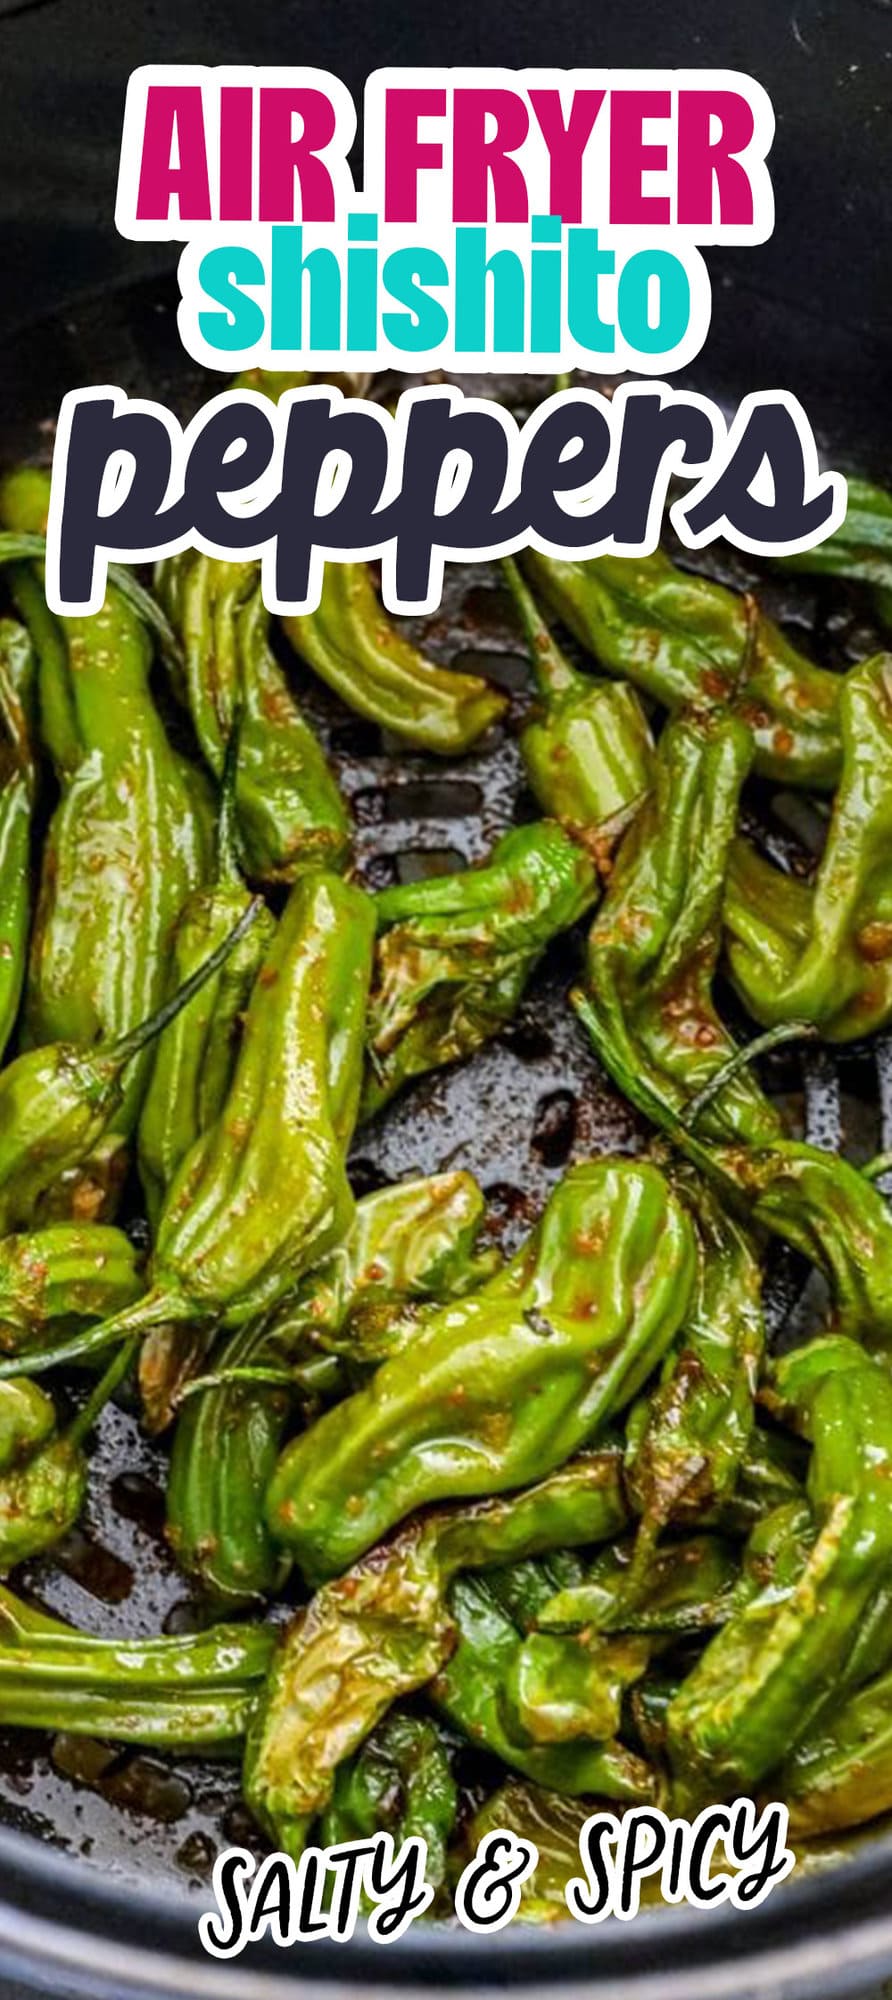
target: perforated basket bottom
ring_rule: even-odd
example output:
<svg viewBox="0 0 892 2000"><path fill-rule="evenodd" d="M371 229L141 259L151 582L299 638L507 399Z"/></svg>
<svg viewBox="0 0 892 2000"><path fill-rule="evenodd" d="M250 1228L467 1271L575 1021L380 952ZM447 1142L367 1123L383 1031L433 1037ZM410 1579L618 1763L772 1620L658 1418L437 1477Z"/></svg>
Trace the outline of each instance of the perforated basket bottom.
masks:
<svg viewBox="0 0 892 2000"><path fill-rule="evenodd" d="M423 1082L356 1138L352 1160L357 1193L401 1176L461 1165L475 1173L489 1198L489 1232L510 1249L522 1236L567 1164L599 1153L641 1151L649 1134L600 1070L564 998L579 962L580 938L563 938L540 970L511 1028L471 1063ZM534 803L524 791L513 731L530 695L527 668L496 569L450 569L441 612L408 627L436 659L484 672L512 695L511 720L480 753L448 766L409 755L347 712L291 663L296 688L329 748L356 819L358 877L372 889L475 862L514 819L534 816ZM240 1800L237 1767L223 1762L175 1760L78 1739L0 1731L0 1818L68 1849L93 1865L134 1878L203 1882L221 1845L257 1839ZM180 1631L202 1622L202 1611L173 1565L164 1540L165 1449L142 1438L134 1415L112 1406L98 1425L85 1520L49 1558L26 1566L19 1579L44 1605L91 1633L121 1636ZM168 294L142 286L44 331L0 369L0 384L25 380L27 393L0 407L5 462L46 448L46 420L71 382L108 381L192 409L202 393L198 378L183 365ZM887 1048L849 1051L840 1062L821 1051L775 1059L762 1070L766 1085L782 1097L793 1128L862 1160L892 1141L892 1062ZM762 599L825 664L840 666L875 649L876 636L845 591L790 587L759 577ZM805 800L756 787L747 807L771 852L785 860L820 838L822 819ZM791 1256L772 1264L768 1301L774 1330L802 1330L821 1308L820 1287ZM754 580L755 573L724 551L703 566L736 585ZM548 384L511 384L514 400L534 399Z"/></svg>

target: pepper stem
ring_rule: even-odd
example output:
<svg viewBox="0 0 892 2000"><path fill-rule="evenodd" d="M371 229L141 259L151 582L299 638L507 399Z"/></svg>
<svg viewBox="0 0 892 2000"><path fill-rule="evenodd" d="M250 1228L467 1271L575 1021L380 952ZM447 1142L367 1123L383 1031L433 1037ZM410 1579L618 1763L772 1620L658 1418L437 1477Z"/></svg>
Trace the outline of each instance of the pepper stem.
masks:
<svg viewBox="0 0 892 2000"><path fill-rule="evenodd" d="M248 907L224 939L175 993L141 1024L107 1046L106 1054L122 1070L147 1044L156 1039L222 965L259 916L264 906L262 897L253 897Z"/></svg>
<svg viewBox="0 0 892 2000"><path fill-rule="evenodd" d="M819 1031L813 1024L803 1021L779 1024L741 1047L720 1067L703 1087L689 1102L679 1122L689 1131L698 1123L703 1113L740 1071L750 1066L756 1059L789 1042L816 1039Z"/></svg>
<svg viewBox="0 0 892 2000"><path fill-rule="evenodd" d="M539 690L542 694L556 698L588 685L588 680L573 667L558 647L514 559L510 556L502 559L502 569L518 614Z"/></svg>
<svg viewBox="0 0 892 2000"><path fill-rule="evenodd" d="M281 1368L257 1366L235 1366L231 1368L204 1374L194 1378L183 1386L176 1399L178 1405L191 1396L234 1383L244 1382L283 1387L295 1388L295 1377L292 1372Z"/></svg>

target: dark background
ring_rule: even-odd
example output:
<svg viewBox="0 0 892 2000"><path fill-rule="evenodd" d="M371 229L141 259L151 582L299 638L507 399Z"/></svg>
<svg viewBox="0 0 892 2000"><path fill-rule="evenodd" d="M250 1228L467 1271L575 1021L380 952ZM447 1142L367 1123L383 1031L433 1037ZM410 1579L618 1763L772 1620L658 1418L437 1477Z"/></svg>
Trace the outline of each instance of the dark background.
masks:
<svg viewBox="0 0 892 2000"><path fill-rule="evenodd" d="M359 100L366 72L384 64L724 65L750 70L767 87L775 106L778 130L771 160L777 203L776 234L763 248L709 254L716 296L709 371L730 370L739 389L744 356L748 388L792 382L824 399L839 368L864 372L866 398L889 394L892 317L889 240L892 79L892 0L627 0L451 0L395 6L384 0L179 0L171 7L154 0L0 0L0 336L91 291L175 264L177 247L127 244L114 231L113 209L124 92L129 70L145 61L311 63L339 72Z"/></svg>

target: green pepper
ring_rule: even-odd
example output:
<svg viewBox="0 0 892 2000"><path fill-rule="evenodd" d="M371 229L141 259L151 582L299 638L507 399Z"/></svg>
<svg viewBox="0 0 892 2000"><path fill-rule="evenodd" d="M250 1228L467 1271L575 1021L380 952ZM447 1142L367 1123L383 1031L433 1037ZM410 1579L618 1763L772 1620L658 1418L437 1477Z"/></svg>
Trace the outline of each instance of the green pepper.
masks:
<svg viewBox="0 0 892 2000"><path fill-rule="evenodd" d="M446 757L466 752L505 711L507 699L480 677L435 665L392 623L378 598L365 564L329 562L325 565L320 602L315 611L282 619L284 633L300 657L358 714L380 725L412 747Z"/></svg>
<svg viewBox="0 0 892 2000"><path fill-rule="evenodd" d="M33 744L33 716L34 655L28 632L11 619L0 620L0 814L0 1059L7 1045L17 1017L26 967L31 906L31 830L36 778Z"/></svg>
<svg viewBox="0 0 892 2000"><path fill-rule="evenodd" d="M761 1271L748 1236L701 1184L693 1193L700 1249L698 1283L675 1349L667 1356L659 1386L632 1413L629 1428L628 1486L648 1541L669 1523L699 1521L707 1508L718 1508L733 1495L753 1430L756 1389L765 1340L761 1301Z"/></svg>
<svg viewBox="0 0 892 2000"><path fill-rule="evenodd" d="M41 1346L51 1329L67 1334L83 1321L100 1320L132 1303L144 1290L139 1255L127 1236L115 1227L99 1224L68 1225L56 1224L34 1232L0 1239L0 1351L17 1356Z"/></svg>
<svg viewBox="0 0 892 2000"><path fill-rule="evenodd" d="M20 1377L0 1382L0 1574L6 1575L14 1566L54 1545L73 1526L82 1509L87 1487L87 1461L83 1444L95 1420L123 1377L133 1355L131 1347L121 1349L65 1432L57 1433L55 1407L36 1384Z"/></svg>
<svg viewBox="0 0 892 2000"><path fill-rule="evenodd" d="M112 586L98 614L62 620L67 666L66 702L79 747L76 759L57 768L61 794L46 840L26 991L25 1032L31 1044L66 1040L84 1043L127 1033L157 1005L162 995L169 934L187 895L207 873L209 812L199 776L170 746L150 693L151 645L144 625L122 593ZM42 508L38 474L9 475L0 492L0 514L15 526L43 525L49 478L44 474ZM117 1117L117 1129L125 1139L135 1122L150 1066L145 1056L131 1068Z"/></svg>
<svg viewBox="0 0 892 2000"><path fill-rule="evenodd" d="M226 563L189 550L160 564L155 585L183 642L183 692L204 758L215 776L222 779L227 743L236 733L235 813L249 874L263 881L292 881L308 868L341 868L349 858L350 817L318 740L299 710L269 643L269 617L262 601L259 566L254 562Z"/></svg>
<svg viewBox="0 0 892 2000"><path fill-rule="evenodd" d="M175 1019L157 1042L137 1133L139 1168L150 1219L156 1223L165 1195L185 1155L220 1114L231 1080L242 1016L274 930L274 920L266 909L216 975ZM183 906L173 935L169 983L174 990L230 931L250 902L236 859L231 788L235 768L231 756L229 777L222 787L217 836L216 879L211 885L195 890Z"/></svg>
<svg viewBox="0 0 892 2000"><path fill-rule="evenodd" d="M459 1641L432 1681L430 1694L438 1708L477 1745L536 1782L568 1794L593 1793L627 1802L653 1798L653 1778L645 1763L613 1738L622 1688L645 1672L647 1648L638 1640L602 1643L535 1635L524 1639L496 1600L485 1577L459 1576L450 1591L449 1602Z"/></svg>
<svg viewBox="0 0 892 2000"><path fill-rule="evenodd" d="M472 1860L488 1833L507 1831L531 1843L537 1856L534 1868L521 1887L517 1921L529 1923L551 1922L567 1918L566 1884L580 1873L580 1839L585 1822L594 1807L591 1800L579 1801L512 1776L492 1793L466 1826L461 1861Z"/></svg>
<svg viewBox="0 0 892 2000"><path fill-rule="evenodd" d="M271 1533L290 1549L312 1582L343 1569L405 1515L429 1501L502 1492L562 1463L634 1395L664 1353L687 1309L696 1254L690 1222L657 1170L643 1162L606 1160L575 1167L552 1194L542 1220L522 1250L476 1293L433 1314L409 1349L382 1364L369 1385L332 1409L285 1450L269 1487L266 1512Z"/></svg>
<svg viewBox="0 0 892 2000"><path fill-rule="evenodd" d="M256 1689L268 1666L275 1635L268 1626L220 1625L202 1633L137 1640L99 1639L77 1631L21 1600L0 1585L0 1721L6 1726L60 1730L75 1736L96 1736L178 1753L235 1752L243 1738Z"/></svg>
<svg viewBox="0 0 892 2000"><path fill-rule="evenodd" d="M848 503L844 521L834 534L815 547L779 559L779 568L837 578L871 586L876 606L886 623L887 594L892 590L892 495L865 480L848 476Z"/></svg>
<svg viewBox="0 0 892 2000"><path fill-rule="evenodd" d="M276 1464L292 1402L287 1384L238 1379L238 1370L287 1366L303 1342L323 1354L327 1344L350 1351L350 1318L362 1301L384 1300L390 1308L407 1297L451 1297L476 1282L489 1266L473 1252L483 1213L483 1196L470 1175L454 1173L389 1186L360 1200L343 1241L323 1264L310 1271L292 1301L270 1319L236 1330L215 1356L215 1374L204 1391L197 1386L181 1408L174 1439L167 1491L168 1533L180 1567L217 1600L242 1603L272 1592L290 1564L271 1540L264 1517L263 1498Z"/></svg>
<svg viewBox="0 0 892 2000"><path fill-rule="evenodd" d="M654 789L623 840L603 902L591 930L586 959L586 997L629 1068L671 1104L682 1108L726 1063L735 1046L717 1013L711 990L721 937L722 903L730 845L736 829L740 790L752 758L751 732L732 716L686 715L666 724L657 753ZM701 1122L705 1135L764 1140L779 1131L779 1121L748 1070L733 1077Z"/></svg>
<svg viewBox="0 0 892 2000"><path fill-rule="evenodd" d="M643 1564L639 1559L634 1540L624 1540L598 1553L580 1581L558 1590L540 1607L537 1622L543 1632L564 1632L585 1628L604 1634L688 1635L722 1624L732 1610L740 1567L731 1543L715 1535L703 1534L648 1551Z"/></svg>
<svg viewBox="0 0 892 2000"><path fill-rule="evenodd" d="M652 781L653 740L641 704L631 687L596 681L575 669L558 647L514 561L506 558L503 565L533 665L541 711L521 732L520 748L529 782L542 811L560 822L577 837L592 837L617 827L644 797Z"/></svg>
<svg viewBox="0 0 892 2000"><path fill-rule="evenodd" d="M780 871L745 841L735 842L724 906L730 974L750 1014L767 1026L790 1021L812 1022L828 1040L848 1040L883 1028L892 1013L892 657L880 654L850 672L841 683L840 718L843 762L826 843L813 886Z"/></svg>
<svg viewBox="0 0 892 2000"><path fill-rule="evenodd" d="M798 1743L772 1780L772 1791L788 1805L790 1833L795 1837L806 1838L860 1825L892 1809L892 1673L888 1671L827 1711L814 1730Z"/></svg>
<svg viewBox="0 0 892 2000"><path fill-rule="evenodd" d="M463 1569L504 1564L554 1548L595 1541L615 1532L626 1518L617 1451L586 1454L521 1494L432 1513L407 1525L391 1542L376 1548L344 1576L325 1585L282 1634L248 1732L243 1781L245 1799L277 1845L298 1856L310 1825L330 1802L337 1768L351 1757L394 1702L428 1683L449 1656L458 1636L446 1602L449 1583Z"/></svg>
<svg viewBox="0 0 892 2000"><path fill-rule="evenodd" d="M408 1838L421 1837L426 1843L425 1881L438 1889L445 1879L448 1844L457 1818L459 1796L449 1751L442 1729L430 1718L393 1710L385 1716L363 1745L357 1756L337 1770L331 1799L320 1821L320 1844L325 1848L368 1837L384 1829L391 1832L397 1847Z"/></svg>
<svg viewBox="0 0 892 2000"><path fill-rule="evenodd" d="M178 992L141 1025L114 1040L87 1047L63 1043L26 1051L0 1073L0 1234L31 1224L40 1195L68 1168L80 1165L118 1117L131 1067L206 980L211 977L256 917L260 905L251 904L238 925Z"/></svg>
<svg viewBox="0 0 892 2000"><path fill-rule="evenodd" d="M553 610L609 674L629 680L669 710L725 706L732 700L754 734L756 771L785 784L833 788L840 770L839 678L803 657L749 597L740 597L720 585L677 569L661 551L639 558L606 555L587 561L558 559L530 549L523 562Z"/></svg>
<svg viewBox="0 0 892 2000"><path fill-rule="evenodd" d="M582 916L597 894L597 874L591 859L552 821L511 829L496 845L485 864L451 876L425 880L381 892L375 899L379 932L367 1033L369 1066L362 1099L364 1118L381 1109L404 1083L435 1068L466 1057L494 1036L512 1017L529 978L547 943Z"/></svg>
<svg viewBox="0 0 892 2000"><path fill-rule="evenodd" d="M892 1217L880 1191L851 1163L805 1143L786 1141L764 1151L740 1149L721 1159L731 1178L750 1200L752 1221L792 1245L824 1271L832 1290L835 1325L840 1332L883 1352L892 1345Z"/></svg>
<svg viewBox="0 0 892 2000"><path fill-rule="evenodd" d="M751 1598L712 1641L684 1682L668 1712L668 1736L678 1798L683 1805L702 1797L734 1795L759 1783L818 1722L842 1679L851 1680L853 1651L873 1599L892 1579L892 1384L884 1368L854 1348L851 1368L810 1378L804 1400L813 1447L807 1491L818 1526L817 1538L789 1581L775 1579Z"/></svg>

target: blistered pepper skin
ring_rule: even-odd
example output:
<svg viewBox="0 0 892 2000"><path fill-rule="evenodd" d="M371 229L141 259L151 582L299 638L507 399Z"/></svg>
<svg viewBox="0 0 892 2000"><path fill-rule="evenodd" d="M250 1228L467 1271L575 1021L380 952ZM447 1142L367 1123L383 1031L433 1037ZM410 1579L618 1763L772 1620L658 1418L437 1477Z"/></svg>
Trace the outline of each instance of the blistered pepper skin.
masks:
<svg viewBox="0 0 892 2000"><path fill-rule="evenodd" d="M406 1526L392 1541L372 1551L346 1575L326 1584L281 1635L248 1731L243 1776L245 1799L277 1845L297 1858L311 1824L329 1805L337 1771L357 1750L394 1702L428 1683L449 1656L458 1636L446 1602L449 1584L460 1570L506 1563L610 1535L626 1517L617 1452L587 1454L520 1494L433 1513Z"/></svg>
<svg viewBox="0 0 892 2000"><path fill-rule="evenodd" d="M892 1013L892 655L878 655L844 676L840 701L842 768L826 842L813 885L781 872L745 841L735 843L724 907L730 974L751 1015L766 1026L793 1021L811 1022L827 1040L843 1041L883 1029Z"/></svg>
<svg viewBox="0 0 892 2000"><path fill-rule="evenodd" d="M350 855L349 813L314 732L303 717L269 643L269 617L262 600L259 567L254 562L226 563L188 550L159 566L158 589L184 645L184 694L204 758L217 779L222 777L227 743L235 731L237 739L234 803L248 874L259 880L292 882L307 869L344 867Z"/></svg>
<svg viewBox="0 0 892 2000"><path fill-rule="evenodd" d="M525 726L519 739L528 782L542 811L594 847L640 803L652 782L653 739L641 705L631 687L595 680L575 669L556 644L516 564L509 557L503 565L534 670L539 711Z"/></svg>
<svg viewBox="0 0 892 2000"><path fill-rule="evenodd" d="M220 1625L205 1633L140 1640L138 1644L92 1637L39 1610L0 1585L0 1721L6 1726L60 1730L74 1736L96 1736L168 1751L234 1753L244 1735L253 1697L268 1667L274 1637L270 1628Z"/></svg>
<svg viewBox="0 0 892 2000"><path fill-rule="evenodd" d="M506 1490L563 1463L633 1396L664 1353L686 1310L694 1275L695 1251L691 1223L657 1171L646 1164L606 1160L572 1169L551 1197L541 1223L523 1250L476 1294L433 1315L408 1350L383 1363L367 1388L333 1408L285 1451L269 1488L267 1516L271 1533L292 1551L308 1579L315 1581L342 1570L414 1508L438 1499L480 1496Z"/></svg>
<svg viewBox="0 0 892 2000"><path fill-rule="evenodd" d="M453 1173L387 1187L360 1200L345 1238L327 1260L308 1274L296 1296L278 1315L235 1331L214 1357L215 1374L260 1364L285 1368L302 1342L323 1352L328 1343L350 1350L350 1316L361 1303L384 1302L395 1310L409 1298L448 1297L473 1285L478 1274L473 1245L485 1212L482 1194L470 1175ZM167 1528L179 1565L214 1600L229 1604L250 1602L273 1592L291 1562L271 1539L264 1516L263 1498L274 1471L293 1400L288 1385L219 1379L186 1400L176 1424L167 1489Z"/></svg>
<svg viewBox="0 0 892 2000"><path fill-rule="evenodd" d="M320 1839L324 1848L362 1839L381 1831L390 1831L397 1848L408 1838L419 1837L426 1843L425 1881L438 1889L445 1879L448 1846L458 1814L459 1794L443 1732L432 1719L394 1710L385 1716L354 1759L337 1770L331 1801L321 1820Z"/></svg>
<svg viewBox="0 0 892 2000"><path fill-rule="evenodd" d="M389 618L379 600L365 564L329 562L325 565L320 602L315 612L283 618L283 630L297 654L358 714L380 725L409 746L445 757L466 753L505 711L506 698L481 678L438 666L418 651Z"/></svg>
<svg viewBox="0 0 892 2000"><path fill-rule="evenodd" d="M0 745L0 1060L6 1048L17 1017L26 969L31 908L31 833L36 780L33 736L34 724L35 658L28 632L14 621L0 619L0 722L3 736Z"/></svg>
<svg viewBox="0 0 892 2000"><path fill-rule="evenodd" d="M485 864L452 876L435 878L381 892L375 899L379 932L367 1030L368 1062L360 1115L367 1117L380 1110L403 1084L433 1069L467 1057L499 1031L513 1015L531 973L549 941L581 917L597 895L598 877L590 857L553 821L513 829L499 841Z"/></svg>
<svg viewBox="0 0 892 2000"><path fill-rule="evenodd" d="M841 761L838 676L807 661L749 598L739 597L722 586L678 570L661 551L645 557L601 556L589 561L563 560L528 550L523 563L537 590L608 673L628 680L669 710L727 705L730 699L754 733L756 771L777 781L829 790L836 784Z"/></svg>
<svg viewBox="0 0 892 2000"><path fill-rule="evenodd" d="M723 900L730 848L736 829L741 786L752 762L752 739L748 728L733 717L690 715L667 723L655 759L655 787L621 844L605 896L590 933L586 959L586 991L590 1007L597 1010L610 1043L619 1050L627 1068L679 1111L712 1079L736 1049L715 1008L711 990L720 946ZM705 1136L765 1140L779 1132L779 1121L753 1077L745 1070L731 1080L700 1123Z"/></svg>
<svg viewBox="0 0 892 2000"><path fill-rule="evenodd" d="M807 1383L804 1414L814 1446L807 1490L818 1528L817 1538L785 1588L774 1581L756 1594L716 1637L683 1683L667 1714L668 1739L679 1802L689 1804L696 1798L733 1795L760 1782L816 1724L840 1685L858 1684L853 1664L864 1620L874 1599L892 1579L892 1387L885 1369L852 1346L852 1367L828 1372Z"/></svg>
<svg viewBox="0 0 892 2000"><path fill-rule="evenodd" d="M25 1029L32 1044L60 1041L90 1042L125 1033L150 1013L162 997L170 933L187 895L208 872L210 805L199 775L170 745L148 688L152 649L147 633L130 604L112 587L96 615L60 621L66 656L64 762L56 768L62 792L46 838L26 993ZM49 476L33 474L7 479L0 494L0 513L13 526L44 527ZM143 1056L129 1075L116 1121L123 1138L133 1129L150 1066ZM41 715L46 706L41 682Z"/></svg>
<svg viewBox="0 0 892 2000"><path fill-rule="evenodd" d="M127 1236L115 1227L98 1224L71 1225L57 1224L32 1232L0 1239L0 1351L19 1355L39 1346L51 1329L68 1330L83 1321L100 1320L132 1303L144 1289L140 1257Z"/></svg>

